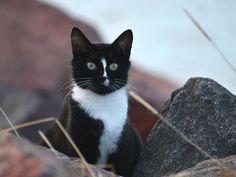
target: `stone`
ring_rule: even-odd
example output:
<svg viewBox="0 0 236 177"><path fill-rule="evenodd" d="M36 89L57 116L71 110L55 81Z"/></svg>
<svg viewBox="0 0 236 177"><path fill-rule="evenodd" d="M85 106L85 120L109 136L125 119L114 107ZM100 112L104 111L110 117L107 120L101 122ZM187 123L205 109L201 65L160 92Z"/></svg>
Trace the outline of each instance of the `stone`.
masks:
<svg viewBox="0 0 236 177"><path fill-rule="evenodd" d="M91 40L96 42L101 41L101 39L96 31L91 26L84 22L79 20L74 20L57 9L48 5L42 3L38 1L26 0L2 0L0 7L0 55L1 53L0 62L0 81L22 89L33 90L54 91L58 86L62 84L68 71L68 66L72 56L70 45L70 36L71 30L74 26L78 26Z"/></svg>
<svg viewBox="0 0 236 177"><path fill-rule="evenodd" d="M193 167L189 169L182 171L176 174L172 174L164 177L235 177L236 175L236 156L234 155L221 159L219 159L219 162L224 166L222 167L218 166L214 160L206 160L201 162L197 164Z"/></svg>
<svg viewBox="0 0 236 177"><path fill-rule="evenodd" d="M19 139L13 135L7 134L1 134L0 139L0 176L9 177L81 177L83 176L92 177L88 171L84 166L81 160L77 159L70 159L69 157L54 150L52 150L39 146L35 146L29 142L24 139ZM112 177L118 177L118 176L110 172L101 169L95 166L88 164L95 176Z"/></svg>
<svg viewBox="0 0 236 177"><path fill-rule="evenodd" d="M1 84L0 82L0 106L12 123L14 125L18 125L25 122L32 121L33 118L38 119L45 118L50 116L54 116L58 114L58 110L60 110L63 100L61 96L56 94L41 94L38 92L33 92L16 88L9 85ZM38 129L45 130L52 124L48 123L49 124L43 124L31 126L32 127L24 128L19 130L20 135L26 137L34 142L38 142L40 138L37 131ZM10 126L6 119L4 115L0 111L0 128L3 129L10 127Z"/></svg>
<svg viewBox="0 0 236 177"><path fill-rule="evenodd" d="M215 158L223 158L236 153L236 96L231 93L212 79L202 78L192 78L181 88L172 93L171 97L167 102L162 113L165 119L169 121L174 126L184 135L186 136ZM161 121L156 124L147 138L147 142L144 146L140 156L139 161L134 171L133 177L158 177L181 171L187 169L208 158L191 145L184 141L184 139L178 135Z"/></svg>
<svg viewBox="0 0 236 177"><path fill-rule="evenodd" d="M38 95L34 93L21 90L2 84L0 84L0 103L1 107L5 113L9 118L14 125L19 123L22 121L36 110L39 106L42 100ZM0 126L1 128L5 128L9 127L9 125L1 112L0 115Z"/></svg>
<svg viewBox="0 0 236 177"><path fill-rule="evenodd" d="M65 170L63 170L63 165L58 162L50 157L51 156L44 155L38 151L38 150L28 143L22 140L8 134L2 134L0 137L0 176L15 177L44 177L48 176L48 177L52 176L59 177L70 177L69 173Z"/></svg>

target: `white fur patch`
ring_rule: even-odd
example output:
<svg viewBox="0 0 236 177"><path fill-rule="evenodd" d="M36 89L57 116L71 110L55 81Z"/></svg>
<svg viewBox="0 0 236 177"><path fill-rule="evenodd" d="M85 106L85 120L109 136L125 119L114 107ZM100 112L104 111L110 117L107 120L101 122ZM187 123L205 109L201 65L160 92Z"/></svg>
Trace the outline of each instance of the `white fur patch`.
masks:
<svg viewBox="0 0 236 177"><path fill-rule="evenodd" d="M92 117L95 119L99 119L103 121L104 125L104 131L100 139L99 150L101 155L97 161L97 163L106 164L108 155L116 151L117 147L117 143L119 139L126 121L128 108L128 104L127 87L124 87L111 93L104 96L103 95L99 95L89 90L83 89L75 85L72 91L72 98L79 103L82 108Z"/></svg>
<svg viewBox="0 0 236 177"><path fill-rule="evenodd" d="M103 77L104 77L108 79L105 79L104 83L103 84L103 85L108 86L109 84L110 83L108 78L107 77L106 66L107 68L107 63L105 59L103 58L102 57L101 62L102 63L104 70Z"/></svg>

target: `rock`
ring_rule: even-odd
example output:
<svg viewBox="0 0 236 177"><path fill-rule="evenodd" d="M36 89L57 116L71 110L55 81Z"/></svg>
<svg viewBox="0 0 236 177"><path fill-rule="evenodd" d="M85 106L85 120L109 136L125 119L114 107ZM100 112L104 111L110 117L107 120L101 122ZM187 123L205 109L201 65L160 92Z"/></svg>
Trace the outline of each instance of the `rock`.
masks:
<svg viewBox="0 0 236 177"><path fill-rule="evenodd" d="M63 165L58 162L50 157L41 153L35 148L27 143L8 134L6 135L1 135L0 138L0 176L15 177L44 177L49 176L64 177L68 177L70 176L68 172L64 170Z"/></svg>
<svg viewBox="0 0 236 177"><path fill-rule="evenodd" d="M164 177L235 177L236 175L236 156L234 155L235 156L230 156L223 159L219 159L219 162L225 166L227 168L222 168L217 165L214 160L206 160L202 162L198 163L198 164L191 168L180 172L176 174L172 174Z"/></svg>
<svg viewBox="0 0 236 177"><path fill-rule="evenodd" d="M2 134L0 137L0 176L9 177L70 177L80 177L84 176L91 177L90 173L84 168L84 164L78 159L74 160L69 159L67 156L58 152L50 150L46 148L38 146L35 146L23 139L19 139L16 137L9 134ZM99 174L104 177L119 177L114 174L101 169L95 166L89 164L90 167L95 176L99 176Z"/></svg>
<svg viewBox="0 0 236 177"><path fill-rule="evenodd" d="M1 55L0 60L0 81L16 87L18 88L32 90L54 91L58 86L62 84L68 71L68 64L72 57L70 45L70 34L71 30L74 26L78 26L92 41L101 41L101 39L93 28L84 22L78 20L76 21L72 19L57 9L37 1L27 0L2 0L0 7L0 51Z"/></svg>
<svg viewBox="0 0 236 177"><path fill-rule="evenodd" d="M18 89L14 87L0 83L0 105L3 110L14 126L16 125L30 121L32 121L33 118L38 119L57 115L60 109L63 102L62 97L58 94L41 94L38 92L33 92L26 90ZM37 125L22 129L19 130L20 135L28 138L35 142L37 142L40 138L37 131L39 129L43 130L50 126L50 123L47 124ZM0 129L8 128L9 124L2 113L0 113Z"/></svg>
<svg viewBox="0 0 236 177"><path fill-rule="evenodd" d="M39 106L42 100L38 95L34 93L21 90L2 84L0 84L0 104L2 108L7 115L10 119L13 124L16 124L21 122L22 121L36 110ZM2 114L0 114L0 122L1 128L5 128L10 126L9 125Z"/></svg>
<svg viewBox="0 0 236 177"><path fill-rule="evenodd" d="M186 136L201 147L211 155L217 158L223 158L236 153L236 97L223 87L211 79L199 78L191 78L182 88L175 91L167 102L162 113L166 120L167 120ZM134 172L133 177L158 177L181 171L189 168L202 161L208 158L195 148L186 142L172 130L160 121L152 130L142 151L137 165Z"/></svg>

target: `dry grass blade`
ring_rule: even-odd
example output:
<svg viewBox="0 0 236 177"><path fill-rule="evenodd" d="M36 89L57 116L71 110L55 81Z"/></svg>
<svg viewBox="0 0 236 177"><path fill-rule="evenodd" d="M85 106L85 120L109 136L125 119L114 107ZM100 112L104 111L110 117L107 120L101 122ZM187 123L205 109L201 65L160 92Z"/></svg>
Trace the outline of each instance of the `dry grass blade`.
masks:
<svg viewBox="0 0 236 177"><path fill-rule="evenodd" d="M50 149L55 149L44 133L40 130L38 130L38 132L43 141L45 142Z"/></svg>
<svg viewBox="0 0 236 177"><path fill-rule="evenodd" d="M181 137L182 137L184 141L185 141L194 147L203 154L207 157L213 161L220 167L226 171L230 171L231 172L235 175L236 175L236 173L231 170L218 160L216 159L212 156L206 151L199 146L186 136L182 134L179 130L168 121L152 106L146 101L134 92L132 91L130 91L129 94L132 98L141 104L147 109L155 115L159 117L162 122L170 128L177 134Z"/></svg>
<svg viewBox="0 0 236 177"><path fill-rule="evenodd" d="M21 138L19 134L14 126L7 115L6 114L2 108L3 107L0 107L0 111L7 121L14 132L18 138Z"/></svg>
<svg viewBox="0 0 236 177"><path fill-rule="evenodd" d="M50 118L46 118L33 121L28 122L21 124L15 125L14 128L11 127L11 128L4 129L0 131L0 134L12 131L12 129L13 131L15 127L16 131L17 129L29 127L35 125L46 123L54 121L55 118L53 117L48 117Z"/></svg>
<svg viewBox="0 0 236 177"><path fill-rule="evenodd" d="M112 164L98 164L95 166L99 166L97 167L105 169L106 168L107 169L111 169L109 170L115 174L116 173L115 166Z"/></svg>
<svg viewBox="0 0 236 177"><path fill-rule="evenodd" d="M63 133L72 146L75 151L78 155L88 171L92 177L96 177L88 163L86 161L82 154L74 142L70 136L59 121L56 119L53 120L55 121L57 125Z"/></svg>
<svg viewBox="0 0 236 177"><path fill-rule="evenodd" d="M235 74L236 74L236 69L230 61L224 54L220 49L210 37L207 33L203 28L190 13L188 10L184 9L183 10L188 17L198 29L211 44L215 49L218 53L223 59Z"/></svg>

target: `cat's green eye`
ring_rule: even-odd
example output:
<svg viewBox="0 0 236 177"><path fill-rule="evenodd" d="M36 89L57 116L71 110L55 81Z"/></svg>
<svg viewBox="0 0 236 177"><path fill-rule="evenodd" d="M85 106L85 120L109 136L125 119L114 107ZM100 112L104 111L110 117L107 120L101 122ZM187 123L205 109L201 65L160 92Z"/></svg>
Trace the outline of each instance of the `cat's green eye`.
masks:
<svg viewBox="0 0 236 177"><path fill-rule="evenodd" d="M109 68L112 72L113 71L117 70L118 66L118 64L117 63L113 63L111 64L110 64Z"/></svg>
<svg viewBox="0 0 236 177"><path fill-rule="evenodd" d="M88 62L87 65L88 69L91 70L95 70L96 68L96 64L92 62Z"/></svg>

